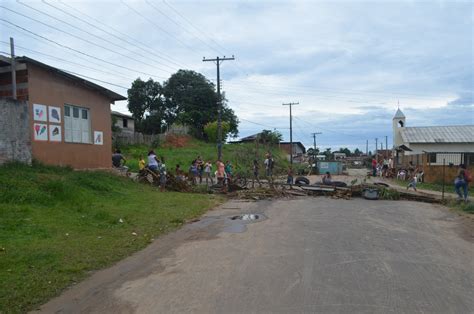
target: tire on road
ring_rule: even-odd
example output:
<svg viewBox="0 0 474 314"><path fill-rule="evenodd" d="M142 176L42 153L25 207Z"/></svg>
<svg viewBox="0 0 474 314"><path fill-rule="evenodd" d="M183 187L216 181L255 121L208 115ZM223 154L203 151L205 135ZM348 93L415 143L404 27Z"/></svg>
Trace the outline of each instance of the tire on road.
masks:
<svg viewBox="0 0 474 314"><path fill-rule="evenodd" d="M297 177L295 180L295 184L298 185L309 185L310 183L309 179L305 177Z"/></svg>

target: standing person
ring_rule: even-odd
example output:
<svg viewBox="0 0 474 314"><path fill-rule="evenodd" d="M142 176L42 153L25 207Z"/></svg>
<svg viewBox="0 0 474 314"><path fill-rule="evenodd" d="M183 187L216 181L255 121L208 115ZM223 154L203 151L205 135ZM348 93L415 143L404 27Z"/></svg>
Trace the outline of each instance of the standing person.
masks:
<svg viewBox="0 0 474 314"><path fill-rule="evenodd" d="M389 161L385 158L383 159L382 172L382 176L386 178L388 177Z"/></svg>
<svg viewBox="0 0 474 314"><path fill-rule="evenodd" d="M196 159L197 170L198 170L199 183L202 183L202 179L204 167L204 163L200 155Z"/></svg>
<svg viewBox="0 0 474 314"><path fill-rule="evenodd" d="M141 156L140 154L138 163L139 171L142 172L143 172L146 164L144 159L142 154Z"/></svg>
<svg viewBox="0 0 474 314"><path fill-rule="evenodd" d="M214 184L213 181L213 179L211 175L212 168L212 164L211 161L207 161L204 166L204 172L206 181L206 185L208 185L208 181L210 181L212 186Z"/></svg>
<svg viewBox="0 0 474 314"><path fill-rule="evenodd" d="M216 163L217 169L217 182L220 184L224 184L225 172L225 166L223 162L219 159Z"/></svg>
<svg viewBox="0 0 474 314"><path fill-rule="evenodd" d="M197 162L195 161L194 160L189 169L189 171L190 177L193 185L196 185L197 181L198 171L197 166Z"/></svg>
<svg viewBox="0 0 474 314"><path fill-rule="evenodd" d="M156 172L158 171L158 167L159 161L154 151L152 150L150 150L148 154L148 168L153 171Z"/></svg>
<svg viewBox="0 0 474 314"><path fill-rule="evenodd" d="M372 176L375 177L376 177L377 171L377 161L375 157L372 160Z"/></svg>
<svg viewBox="0 0 474 314"><path fill-rule="evenodd" d="M227 177L227 181L229 184L232 178L232 173L233 167L231 163L229 162L231 161L226 161L225 169L226 179Z"/></svg>
<svg viewBox="0 0 474 314"><path fill-rule="evenodd" d="M417 191L416 187L417 181L417 177L416 173L417 172L413 173L409 180L409 182L406 189L408 190L411 187L413 187L414 191Z"/></svg>
<svg viewBox="0 0 474 314"><path fill-rule="evenodd" d="M468 184L472 181L472 177L471 175L464 164L460 164L458 170L457 174L454 181L455 189L455 190L458 195L458 200L464 200L466 203L468 200ZM463 193L461 193L461 188L463 191Z"/></svg>
<svg viewBox="0 0 474 314"><path fill-rule="evenodd" d="M266 155L266 158L264 162L266 171L266 175L270 183L271 182L273 181L272 175L273 173L274 161L270 152L269 151Z"/></svg>
<svg viewBox="0 0 474 314"><path fill-rule="evenodd" d="M164 193L165 189L167 178L167 174L166 169L165 160L163 156L161 156L161 161L159 170L160 176L160 191Z"/></svg>
<svg viewBox="0 0 474 314"><path fill-rule="evenodd" d="M287 177L287 184L293 184L293 171L292 167L290 167L288 168Z"/></svg>
<svg viewBox="0 0 474 314"><path fill-rule="evenodd" d="M255 179L261 188L262 185L261 182L259 180L259 167L258 162L259 161L255 160L253 162L253 175L252 184L252 188L254 188L254 185Z"/></svg>

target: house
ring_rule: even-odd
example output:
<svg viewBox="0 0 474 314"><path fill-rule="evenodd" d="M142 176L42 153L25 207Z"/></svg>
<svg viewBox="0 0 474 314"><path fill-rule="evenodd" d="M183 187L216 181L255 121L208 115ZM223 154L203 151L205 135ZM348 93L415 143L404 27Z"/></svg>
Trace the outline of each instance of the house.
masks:
<svg viewBox="0 0 474 314"><path fill-rule="evenodd" d="M130 115L124 114L116 111L112 111L111 113L113 117L115 117L116 121L115 122L115 126L119 128L121 132L135 133L135 127L134 118Z"/></svg>
<svg viewBox="0 0 474 314"><path fill-rule="evenodd" d="M457 165L464 164L471 169L474 167L474 125L435 126L417 127L406 127L406 118L402 111L398 109L394 117L392 122L394 145L395 165L402 167L406 166L410 162L421 167L425 171L426 182L439 182L444 168L444 175L451 179L454 175Z"/></svg>
<svg viewBox="0 0 474 314"><path fill-rule="evenodd" d="M293 142L293 155L302 155L306 153L306 149L304 145L300 142ZM289 142L280 142L279 144L280 148L287 152L289 155L291 152L291 143Z"/></svg>
<svg viewBox="0 0 474 314"><path fill-rule="evenodd" d="M94 83L77 76L27 57L16 57L17 99L27 101L29 120L32 157L37 160L46 164L65 166L81 169L88 168L111 168L111 152L112 148L111 131L111 119L110 104L120 100L125 100L125 97ZM10 58L0 57L0 97L12 97Z"/></svg>

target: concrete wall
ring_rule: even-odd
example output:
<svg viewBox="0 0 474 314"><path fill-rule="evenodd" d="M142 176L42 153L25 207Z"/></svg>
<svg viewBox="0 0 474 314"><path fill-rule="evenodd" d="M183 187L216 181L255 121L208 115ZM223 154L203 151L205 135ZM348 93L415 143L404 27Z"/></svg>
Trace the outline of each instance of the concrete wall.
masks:
<svg viewBox="0 0 474 314"><path fill-rule="evenodd" d="M18 161L30 164L32 159L29 122L28 103L25 101L15 101L11 99L0 99L0 165L8 161Z"/></svg>
<svg viewBox="0 0 474 314"><path fill-rule="evenodd" d="M122 132L129 132L133 133L135 130L134 124L134 120L130 118L126 118L121 116L115 115L117 122L116 120L115 126L116 126L121 129ZM126 129L123 125L123 121L125 118L128 122L127 123L127 127Z"/></svg>
<svg viewBox="0 0 474 314"><path fill-rule="evenodd" d="M111 154L112 148L110 100L101 93L87 88L75 81L39 67L28 63L28 83L30 111L30 131L32 138L32 149L33 157L44 163L63 166L67 165L77 169L94 168L111 168ZM61 121L58 125L62 127L62 141L54 142L49 140L43 141L34 140L33 133L33 127L34 123L32 109L34 103L50 106L55 106L61 108ZM91 143L75 143L65 142L64 125L64 104L90 109ZM103 145L95 145L93 139L94 131L103 132Z"/></svg>

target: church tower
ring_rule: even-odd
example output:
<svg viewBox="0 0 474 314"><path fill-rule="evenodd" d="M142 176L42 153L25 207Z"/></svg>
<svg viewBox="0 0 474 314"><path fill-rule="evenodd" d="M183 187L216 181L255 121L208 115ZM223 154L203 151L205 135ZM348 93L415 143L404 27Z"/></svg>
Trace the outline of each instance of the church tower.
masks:
<svg viewBox="0 0 474 314"><path fill-rule="evenodd" d="M397 147L403 144L403 141L400 134L400 130L406 126L405 124L406 122L406 118L402 111L398 108L394 117L393 118L392 122L393 138L393 143L395 147Z"/></svg>

